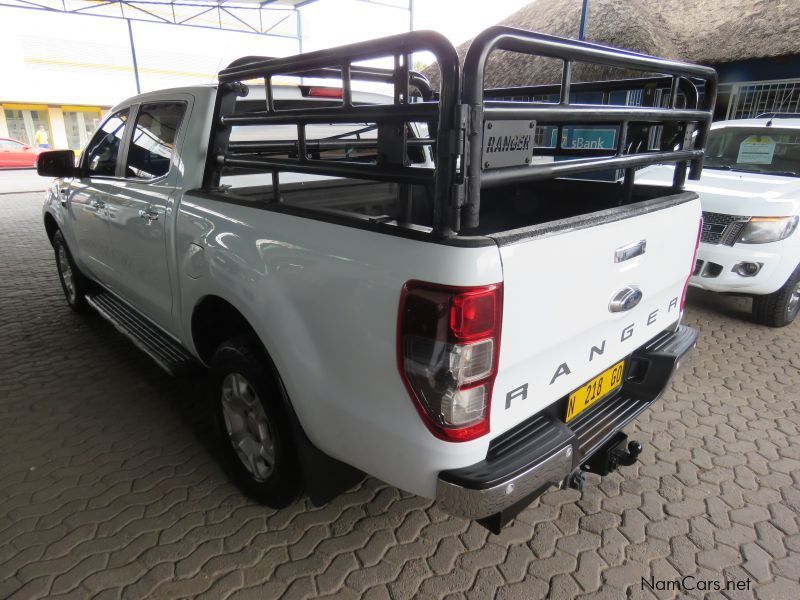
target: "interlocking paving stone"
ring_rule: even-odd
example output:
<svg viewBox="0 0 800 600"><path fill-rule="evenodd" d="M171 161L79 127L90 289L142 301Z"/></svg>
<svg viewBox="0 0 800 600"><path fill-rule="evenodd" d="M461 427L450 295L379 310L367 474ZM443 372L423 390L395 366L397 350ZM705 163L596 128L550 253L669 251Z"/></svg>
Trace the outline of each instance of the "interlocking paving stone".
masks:
<svg viewBox="0 0 800 600"><path fill-rule="evenodd" d="M701 329L701 341L660 401L627 429L646 445L640 463L602 479L590 475L583 496L573 490L549 491L497 537L464 520L447 516L434 504L369 478L321 509L303 500L279 512L250 502L228 482L215 460L203 410L203 381L171 380L99 317L74 315L64 303L41 221L41 194L0 196L0 513L0 598L163 598L186 597L229 598L487 598L674 598L678 593L642 590L641 578L672 579L681 577L753 579L751 590L706 595L710 598L798 599L800 552L800 323L778 331L754 325L748 321L749 301L691 291L685 322Z"/></svg>

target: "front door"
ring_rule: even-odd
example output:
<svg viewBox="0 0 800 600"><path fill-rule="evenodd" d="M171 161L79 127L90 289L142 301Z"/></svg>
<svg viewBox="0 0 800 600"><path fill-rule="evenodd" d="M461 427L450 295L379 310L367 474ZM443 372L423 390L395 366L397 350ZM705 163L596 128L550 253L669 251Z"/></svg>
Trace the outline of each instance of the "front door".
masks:
<svg viewBox="0 0 800 600"><path fill-rule="evenodd" d="M167 234L171 231L166 222L171 214L178 174L173 167L176 138L187 107L187 101L165 102L145 103L139 106L134 116L135 120L124 161L123 181L118 182L108 200L108 216L111 242L110 261L114 269L114 287L128 301L169 332L174 329L171 315L173 302Z"/></svg>
<svg viewBox="0 0 800 600"><path fill-rule="evenodd" d="M82 158L81 176L63 184L60 190L60 199L66 208L67 217L71 222L71 230L75 238L75 244L71 248L84 268L103 284L111 285L113 270L110 260L110 244L108 222L108 198L116 182L117 164L130 110L126 108L111 115L103 124L89 143Z"/></svg>

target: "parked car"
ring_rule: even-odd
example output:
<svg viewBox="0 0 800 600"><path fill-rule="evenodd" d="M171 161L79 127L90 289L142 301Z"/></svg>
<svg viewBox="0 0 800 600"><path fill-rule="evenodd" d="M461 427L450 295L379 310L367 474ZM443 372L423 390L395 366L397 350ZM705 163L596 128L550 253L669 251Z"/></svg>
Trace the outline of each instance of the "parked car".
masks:
<svg viewBox="0 0 800 600"><path fill-rule="evenodd" d="M774 327L781 327L792 323L800 311L800 235L795 233L800 219L800 118L796 115L771 114L760 118L715 122L710 131L703 175L699 181L690 183L686 186L700 195L704 222L696 266L689 285L716 292L741 294L753 296L752 312L755 322ZM649 166L636 174L636 181L645 184L672 182L673 166Z"/></svg>
<svg viewBox="0 0 800 600"><path fill-rule="evenodd" d="M706 130L714 97L701 109L581 106L485 101L484 58L496 47L601 62L617 67L703 79L710 92L716 83L714 70L510 28L492 27L478 37L467 55L462 76L455 48L438 33L418 32L285 58L245 57L221 72L219 84L153 92L131 98L114 107L75 165L71 150L41 154L38 172L55 177L44 204L44 222L68 304L79 312L91 306L171 373L210 367L210 399L229 474L248 494L274 507L287 505L304 489L320 505L367 474L439 502L450 513L477 520L496 531L550 485L582 487L586 470L602 475L635 461L642 447L620 430L660 397L684 355L695 345L697 332L681 323L684 296L699 237L700 209L696 193L675 189L566 177L669 160L690 164L695 177L702 166L702 148L623 153L635 135L651 138L646 127L628 135L627 121ZM536 120L566 128L600 126L615 143L609 150L539 147ZM442 70L438 93L400 57L391 69L362 66L364 60L431 50ZM298 76L343 81L341 88L275 84L274 78ZM395 85L392 97L355 91L357 81ZM555 153L570 153L571 161L534 160ZM260 77L266 86L250 89L241 82Z"/></svg>
<svg viewBox="0 0 800 600"><path fill-rule="evenodd" d="M38 156L44 149L33 147L18 140L10 138L0 138L0 168L35 168Z"/></svg>

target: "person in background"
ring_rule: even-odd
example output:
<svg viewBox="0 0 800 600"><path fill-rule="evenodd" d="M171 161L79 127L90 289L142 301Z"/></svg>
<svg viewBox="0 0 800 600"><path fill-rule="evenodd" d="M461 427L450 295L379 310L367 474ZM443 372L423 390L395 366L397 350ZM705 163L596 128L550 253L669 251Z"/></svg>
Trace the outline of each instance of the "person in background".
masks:
<svg viewBox="0 0 800 600"><path fill-rule="evenodd" d="M35 141L37 146L41 148L50 148L49 139L48 134L43 125L39 125L39 126L35 134Z"/></svg>

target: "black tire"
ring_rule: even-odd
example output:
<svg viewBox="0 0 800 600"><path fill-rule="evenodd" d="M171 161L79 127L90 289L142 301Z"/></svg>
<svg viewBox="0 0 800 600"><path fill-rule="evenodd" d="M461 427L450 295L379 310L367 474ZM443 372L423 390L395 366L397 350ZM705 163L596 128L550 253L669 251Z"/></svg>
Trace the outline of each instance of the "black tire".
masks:
<svg viewBox="0 0 800 600"><path fill-rule="evenodd" d="M302 491L300 467L293 441L289 419L284 406L284 391L270 360L260 343L252 336L243 336L225 342L218 347L212 359L211 370L213 384L210 402L224 466L231 479L250 497L273 508L282 508L292 503ZM241 400L232 401L230 391L241 382L241 377L254 393L255 399L264 410L259 414L257 405L251 404L247 417L241 417L240 413L232 410L233 405L243 405ZM240 441L244 437L242 454L255 445L260 452L249 468L234 446L234 438L238 429ZM253 424L266 417L268 437L271 442L272 453L267 450L257 431L262 426ZM269 461L264 457L269 454L272 458L271 468L267 469ZM222 398L228 392L227 402Z"/></svg>
<svg viewBox="0 0 800 600"><path fill-rule="evenodd" d="M752 310L753 319L758 323L772 327L783 327L792 323L800 312L800 266L798 266L783 286L772 294L760 296L754 296Z"/></svg>
<svg viewBox="0 0 800 600"><path fill-rule="evenodd" d="M78 313L84 314L88 311L89 307L86 301L86 292L89 286L89 282L79 271L67 246L61 230L55 232L52 243L54 250L56 264L60 282L67 302L71 309Z"/></svg>

